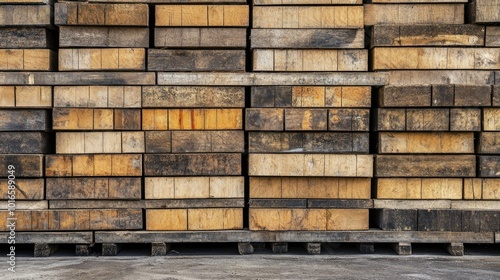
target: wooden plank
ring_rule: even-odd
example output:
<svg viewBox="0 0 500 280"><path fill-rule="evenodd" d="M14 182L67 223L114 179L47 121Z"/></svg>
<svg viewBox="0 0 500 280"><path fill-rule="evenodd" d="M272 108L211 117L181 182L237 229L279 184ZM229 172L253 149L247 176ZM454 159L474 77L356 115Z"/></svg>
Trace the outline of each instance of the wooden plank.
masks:
<svg viewBox="0 0 500 280"><path fill-rule="evenodd" d="M321 130L327 130L327 116L328 110L324 109L285 109L285 130L291 131L304 130L308 131Z"/></svg>
<svg viewBox="0 0 500 280"><path fill-rule="evenodd" d="M494 210L498 211L499 206L500 202L498 201L488 201L486 200L482 201L472 200L474 201L468 200L453 200L455 201L451 201L451 209L466 210Z"/></svg>
<svg viewBox="0 0 500 280"><path fill-rule="evenodd" d="M244 153L244 135L243 131L174 131L172 134L172 153L205 153L236 152Z"/></svg>
<svg viewBox="0 0 500 280"><path fill-rule="evenodd" d="M12 49L47 48L54 49L56 46L56 40L54 32L52 30L44 28L38 28L34 27L30 28L22 27L17 27L13 28L1 28L0 37L0 48Z"/></svg>
<svg viewBox="0 0 500 280"><path fill-rule="evenodd" d="M450 111L450 131L481 131L481 109L459 109L452 108Z"/></svg>
<svg viewBox="0 0 500 280"><path fill-rule="evenodd" d="M483 123L482 121L484 131L499 131L500 129L500 118L499 120L500 112L500 108L484 108L483 111Z"/></svg>
<svg viewBox="0 0 500 280"><path fill-rule="evenodd" d="M133 27L97 27L75 26L59 26L59 47L89 47L124 48L149 48L149 28Z"/></svg>
<svg viewBox="0 0 500 280"><path fill-rule="evenodd" d="M248 26L249 24L249 7L246 5L155 5L155 26L223 26L227 27Z"/></svg>
<svg viewBox="0 0 500 280"><path fill-rule="evenodd" d="M320 50L308 49L304 50L296 49L253 49L253 70L256 71L368 71L368 54L367 50Z"/></svg>
<svg viewBox="0 0 500 280"><path fill-rule="evenodd" d="M155 85L156 73L132 72L94 72L90 73L74 72L73 73L25 72L18 73L12 72L0 72L0 84L3 85L65 85L127 85Z"/></svg>
<svg viewBox="0 0 500 280"><path fill-rule="evenodd" d="M492 106L500 106L500 85L495 85L494 84L493 89Z"/></svg>
<svg viewBox="0 0 500 280"><path fill-rule="evenodd" d="M15 206L15 210L40 210L47 209L49 208L48 203L49 202L45 200L27 201L19 200L21 201L16 201ZM9 210L13 209L8 207L8 200L4 200L6 201L2 201L1 200L2 204L0 207L0 209L5 210Z"/></svg>
<svg viewBox="0 0 500 280"><path fill-rule="evenodd" d="M3 4L41 4L39 5L46 4L53 4L53 0L1 0L0 3Z"/></svg>
<svg viewBox="0 0 500 280"><path fill-rule="evenodd" d="M51 5L0 5L0 26L51 26L51 18L53 13Z"/></svg>
<svg viewBox="0 0 500 280"><path fill-rule="evenodd" d="M354 155L332 154L249 154L249 176L306 176L311 177L318 176L353 177L372 177L373 165L373 160L371 155Z"/></svg>
<svg viewBox="0 0 500 280"><path fill-rule="evenodd" d="M48 177L72 177L105 176L119 177L122 176L142 176L142 155L116 154L101 154L99 155L47 155L45 161L45 175Z"/></svg>
<svg viewBox="0 0 500 280"><path fill-rule="evenodd" d="M487 106L491 106L492 94L492 87L484 85L485 86L476 86L456 85L454 93L454 106L461 107L472 107Z"/></svg>
<svg viewBox="0 0 500 280"><path fill-rule="evenodd" d="M376 185L376 197L379 199L462 199L463 182L461 178L378 178Z"/></svg>
<svg viewBox="0 0 500 280"><path fill-rule="evenodd" d="M476 0L469 3L466 7L466 16L468 21L472 23L496 23L500 22L500 13L497 8L500 4L500 1L496 0Z"/></svg>
<svg viewBox="0 0 500 280"><path fill-rule="evenodd" d="M455 25L434 24L430 25L376 25L372 27L371 34L371 47L410 46L484 46L485 27L474 25ZM488 42L488 34L485 41Z"/></svg>
<svg viewBox="0 0 500 280"><path fill-rule="evenodd" d="M370 0L371 3L385 3L389 4L400 3L425 3L429 4L436 3L467 3L467 0Z"/></svg>
<svg viewBox="0 0 500 280"><path fill-rule="evenodd" d="M376 215L375 222L376 226L385 231L416 231L418 227L417 209L379 209L375 211Z"/></svg>
<svg viewBox="0 0 500 280"><path fill-rule="evenodd" d="M246 1L240 0L211 0L209 1L205 0L90 0L87 2L94 3L92 2L103 3L138 3L159 4L172 4L176 3L183 4L189 3L196 4L200 4L209 2L212 3L246 3Z"/></svg>
<svg viewBox="0 0 500 280"><path fill-rule="evenodd" d="M178 108L188 107L186 108L207 107L222 107L243 108L245 105L245 94L244 87L219 87L197 86L144 86L142 89L142 107L147 108L153 108L157 107L166 108L171 107Z"/></svg>
<svg viewBox="0 0 500 280"><path fill-rule="evenodd" d="M243 198L244 194L244 186L243 177L147 177L145 180L145 199L167 199L218 198Z"/></svg>
<svg viewBox="0 0 500 280"><path fill-rule="evenodd" d="M93 49L87 49L83 48L79 49L74 48L72 49L59 49L59 71L74 71L115 70L145 70L145 49L141 48L105 48L101 49L97 48Z"/></svg>
<svg viewBox="0 0 500 280"><path fill-rule="evenodd" d="M500 156L479 156L479 177L500 177Z"/></svg>
<svg viewBox="0 0 500 280"><path fill-rule="evenodd" d="M242 48L246 47L246 29L242 28L185 28L154 28L154 47L158 48L171 47L194 48Z"/></svg>
<svg viewBox="0 0 500 280"><path fill-rule="evenodd" d="M444 85L453 84L482 85L495 83L495 76L493 71L482 71L450 70L446 71L442 70L429 70L427 71L396 71L384 72L387 76L387 84L392 85L411 85L434 84L440 84Z"/></svg>
<svg viewBox="0 0 500 280"><path fill-rule="evenodd" d="M71 199L141 199L141 178L47 178L46 183L46 199L52 200Z"/></svg>
<svg viewBox="0 0 500 280"><path fill-rule="evenodd" d="M148 63L147 70L150 71L245 71L245 52L242 50L181 50L159 49L148 49Z"/></svg>
<svg viewBox="0 0 500 280"><path fill-rule="evenodd" d="M381 177L474 177L476 174L476 161L475 156L469 155L441 155L437 156L431 155L414 155L410 156L400 155L377 155L375 162L376 176Z"/></svg>
<svg viewBox="0 0 500 280"><path fill-rule="evenodd" d="M285 0L253 0L253 4L256 5L316 5L314 4L323 5L331 5L329 4L338 5L347 5L362 4L362 0L309 0L305 1Z"/></svg>
<svg viewBox="0 0 500 280"><path fill-rule="evenodd" d="M141 107L141 87L137 86L54 86L54 107L75 107L98 108L134 108Z"/></svg>
<svg viewBox="0 0 500 280"><path fill-rule="evenodd" d="M51 144L53 141L53 137L51 134L40 132L14 132L11 131L7 132L0 132L0 141L3 145L0 148L0 153L5 154L37 154L52 153L53 149Z"/></svg>
<svg viewBox="0 0 500 280"><path fill-rule="evenodd" d="M165 199L143 200L108 200L104 199L92 200L86 199L82 200L74 199L72 200L51 200L49 203L51 209L110 209L108 208L117 209L160 209L199 208L242 208L246 205L244 199Z"/></svg>
<svg viewBox="0 0 500 280"><path fill-rule="evenodd" d="M314 153L368 153L369 149L369 137L368 133L351 133L321 132L313 133L309 132L305 133L301 132L249 132L248 137L249 146L248 148L250 153L276 153L274 152L285 153L299 152Z"/></svg>
<svg viewBox="0 0 500 280"><path fill-rule="evenodd" d="M437 154L442 153L446 154L455 153L467 153L471 154L474 153L474 133L468 133L424 132L413 132L409 133L399 132L389 132L385 133L380 133L379 138L378 153L382 154L387 153L428 153Z"/></svg>
<svg viewBox="0 0 500 280"><path fill-rule="evenodd" d="M285 48L302 49L331 49L342 48L346 49L351 48L364 48L364 29L251 29L251 49L281 49Z"/></svg>
<svg viewBox="0 0 500 280"><path fill-rule="evenodd" d="M51 71L56 69L57 53L49 49L0 49L0 70L15 71Z"/></svg>
<svg viewBox="0 0 500 280"><path fill-rule="evenodd" d="M430 209L450 209L453 202L452 200L392 200L394 199L388 200L384 200L376 199L372 202L374 203L374 208L379 209L385 209L383 210L390 209L403 210Z"/></svg>
<svg viewBox="0 0 500 280"><path fill-rule="evenodd" d="M370 109L329 109L328 112L328 130L333 131L369 131L370 115Z"/></svg>
<svg viewBox="0 0 500 280"><path fill-rule="evenodd" d="M141 109L100 109L64 108L55 108L53 111L53 121L52 128L55 130L141 130Z"/></svg>
<svg viewBox="0 0 500 280"><path fill-rule="evenodd" d="M171 153L171 131L145 131L145 153Z"/></svg>
<svg viewBox="0 0 500 280"><path fill-rule="evenodd" d="M431 106L431 86L386 86L379 89L378 93L379 105L381 107L427 107Z"/></svg>
<svg viewBox="0 0 500 280"><path fill-rule="evenodd" d="M496 26L489 26L487 27L486 28L486 33L485 46L488 47L499 47L500 45L500 27Z"/></svg>
<svg viewBox="0 0 500 280"><path fill-rule="evenodd" d="M197 175L241 175L241 154L225 153L215 153L213 154L148 154L144 155L144 176L173 176L178 175L182 176Z"/></svg>
<svg viewBox="0 0 500 280"><path fill-rule="evenodd" d="M44 199L44 195L45 183L44 179L41 178L37 179L24 179L16 178L15 182L16 186L15 194L17 202L24 200L40 200ZM8 187L9 187L7 178L0 180L0 189L4 195L0 198L8 200Z"/></svg>
<svg viewBox="0 0 500 280"><path fill-rule="evenodd" d="M247 108L245 114L245 130L250 131L260 130L267 131L279 131L284 130L284 109L276 109L272 108L260 109Z"/></svg>
<svg viewBox="0 0 500 280"><path fill-rule="evenodd" d="M9 170L8 167L10 165L14 166L15 170L15 174L16 178L24 178L42 177L44 173L43 170L43 159L44 155L32 154L24 154L18 155L11 154L7 155L0 155L0 166L5 170Z"/></svg>
<svg viewBox="0 0 500 280"><path fill-rule="evenodd" d="M363 7L359 6L313 6L307 7L295 6L277 6L271 7L255 6L253 9L253 28L363 28Z"/></svg>
<svg viewBox="0 0 500 280"><path fill-rule="evenodd" d="M78 232L72 231L74 232L16 232L16 244L23 244L43 243L58 244L89 244L93 243L93 232ZM8 243L8 235L5 234L0 237L1 242Z"/></svg>
<svg viewBox="0 0 500 280"><path fill-rule="evenodd" d="M102 153L145 153L145 141L144 132L140 131L132 131L128 132L122 131L124 132L56 132L56 154L79 154Z"/></svg>
<svg viewBox="0 0 500 280"><path fill-rule="evenodd" d="M315 199L311 199L307 201L307 208L326 208L361 209L366 209L373 208L373 201L369 199L365 200L341 200L335 199L337 200Z"/></svg>
<svg viewBox="0 0 500 280"><path fill-rule="evenodd" d="M480 142L478 148L478 153L481 154L500 154L500 132L482 132L480 135L479 140Z"/></svg>
<svg viewBox="0 0 500 280"><path fill-rule="evenodd" d="M366 4L364 7L364 24L369 26L383 24L409 25L422 24L464 24L464 4L393 4L389 5L379 4Z"/></svg>
<svg viewBox="0 0 500 280"><path fill-rule="evenodd" d="M418 231L462 231L462 214L460 210L418 210Z"/></svg>
<svg viewBox="0 0 500 280"><path fill-rule="evenodd" d="M242 229L242 209L234 208L223 209L219 208L208 208L204 209L150 209L146 210L146 218L147 222L146 227L147 230L213 230L236 229Z"/></svg>
<svg viewBox="0 0 500 280"><path fill-rule="evenodd" d="M406 109L406 130L411 131L444 131L449 130L450 114L449 110L445 109Z"/></svg>
<svg viewBox="0 0 500 280"><path fill-rule="evenodd" d="M61 2L55 4L55 25L89 25L112 26L148 26L149 22L148 17L149 12L147 4L97 4L83 3Z"/></svg>
<svg viewBox="0 0 500 280"><path fill-rule="evenodd" d="M251 209L252 208L307 208L307 200L303 199L250 199L249 204Z"/></svg>
<svg viewBox="0 0 500 280"><path fill-rule="evenodd" d="M13 108L11 107L24 108L52 108L52 87L48 86L0 86L0 107Z"/></svg>
<svg viewBox="0 0 500 280"><path fill-rule="evenodd" d="M432 98L431 102L432 106L441 107L449 106L453 106L454 104L454 97L455 85L432 85Z"/></svg>

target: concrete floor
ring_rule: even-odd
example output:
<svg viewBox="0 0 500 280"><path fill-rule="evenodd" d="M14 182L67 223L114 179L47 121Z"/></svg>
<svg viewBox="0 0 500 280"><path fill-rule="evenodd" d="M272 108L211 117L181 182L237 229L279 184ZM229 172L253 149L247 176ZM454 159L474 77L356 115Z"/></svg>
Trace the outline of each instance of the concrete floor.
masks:
<svg viewBox="0 0 500 280"><path fill-rule="evenodd" d="M147 246L128 246L115 257L103 257L98 254L88 257L73 257L71 248L61 250L48 258L31 258L29 248L20 249L16 265L16 274L7 270L7 257L0 258L4 271L1 275L0 279L126 279L134 280L153 279L325 279L448 279L458 280L465 279L496 280L500 279L500 250L498 246L484 248L480 247L466 248L466 255L461 257L451 257L439 246L414 247L414 254L410 256L398 256L387 247L376 247L376 254L358 254L354 247L324 246L321 255L307 255L300 246L290 246L290 253L280 255L272 254L268 248L251 255L238 256L234 245L219 245L210 244L206 247L192 246L181 246L173 247L176 254L160 257L147 257L148 251Z"/></svg>

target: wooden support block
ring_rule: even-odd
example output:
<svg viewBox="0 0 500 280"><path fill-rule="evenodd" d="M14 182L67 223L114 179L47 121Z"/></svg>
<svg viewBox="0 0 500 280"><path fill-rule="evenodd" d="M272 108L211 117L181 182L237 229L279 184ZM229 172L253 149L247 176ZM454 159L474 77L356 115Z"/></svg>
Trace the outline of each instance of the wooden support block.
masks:
<svg viewBox="0 0 500 280"><path fill-rule="evenodd" d="M272 251L275 254L283 254L288 253L288 243L284 242L273 242L275 243L271 243Z"/></svg>
<svg viewBox="0 0 500 280"><path fill-rule="evenodd" d="M42 132L0 132L0 141L3 145L0 148L0 153L5 154L40 154L53 153L53 149L51 144L53 140L52 135Z"/></svg>
<svg viewBox="0 0 500 280"><path fill-rule="evenodd" d="M482 132L481 134L480 132L478 151L479 154L500 154L500 132Z"/></svg>
<svg viewBox="0 0 500 280"><path fill-rule="evenodd" d="M51 200L64 199L141 199L141 178L128 178L123 178L46 178L46 198Z"/></svg>
<svg viewBox="0 0 500 280"><path fill-rule="evenodd" d="M142 89L142 107L147 108L154 108L156 107L167 108L171 107L176 108L219 107L241 108L245 107L245 94L244 87L219 87L197 86L144 86Z"/></svg>
<svg viewBox="0 0 500 280"><path fill-rule="evenodd" d="M411 243L407 242L401 242L392 244L393 246L393 250L399 255L411 255L412 253L412 247Z"/></svg>
<svg viewBox="0 0 500 280"><path fill-rule="evenodd" d="M411 209L380 209L376 211L376 225L381 229L385 231L416 231L418 227L417 216L417 210Z"/></svg>
<svg viewBox="0 0 500 280"><path fill-rule="evenodd" d="M321 243L304 243L304 246L306 250L309 255L320 255L321 253Z"/></svg>
<svg viewBox="0 0 500 280"><path fill-rule="evenodd" d="M240 255L244 255L253 254L255 250L254 247L251 242L239 242L238 245L238 251Z"/></svg>
<svg viewBox="0 0 500 280"><path fill-rule="evenodd" d="M457 25L453 24L445 25L441 24L437 25L433 24L431 25L373 25L371 32L371 47L394 46L405 46L403 47L415 46L484 46L484 41L485 27L474 25ZM488 35L485 40L488 42Z"/></svg>
<svg viewBox="0 0 500 280"><path fill-rule="evenodd" d="M102 256L115 256L121 251L122 247L122 245L121 244L111 243L103 243L102 246Z"/></svg>
<svg viewBox="0 0 500 280"><path fill-rule="evenodd" d="M110 70L141 70L141 71L145 70L145 48L139 48L84 48L78 49L75 48L71 49L59 49L59 71L87 71Z"/></svg>
<svg viewBox="0 0 500 280"><path fill-rule="evenodd" d="M78 154L101 153L145 153L145 145L144 132L140 131L132 131L128 132L125 131L121 132L56 132L56 150L57 154Z"/></svg>
<svg viewBox="0 0 500 280"><path fill-rule="evenodd" d="M369 26L386 24L405 25L428 24L464 24L464 4L393 4L389 5L379 4L366 4L364 7L364 24Z"/></svg>
<svg viewBox="0 0 500 280"><path fill-rule="evenodd" d="M354 155L332 154L249 154L249 176L306 176L310 177L319 176L346 177L372 177L372 173L373 159L371 155Z"/></svg>
<svg viewBox="0 0 500 280"><path fill-rule="evenodd" d="M259 109L247 108L245 115L245 130L250 131L280 131L284 130L284 110L282 109L269 108L263 109Z"/></svg>
<svg viewBox="0 0 500 280"><path fill-rule="evenodd" d="M333 131L369 131L370 115L370 109L331 109L327 111L329 112L328 121L328 130Z"/></svg>
<svg viewBox="0 0 500 280"><path fill-rule="evenodd" d="M363 28L363 6L315 6L307 7L281 6L265 7L255 6L253 9L253 28Z"/></svg>
<svg viewBox="0 0 500 280"><path fill-rule="evenodd" d="M75 245L75 256L89 256L91 255L93 250L94 244L89 244L91 245Z"/></svg>
<svg viewBox="0 0 500 280"><path fill-rule="evenodd" d="M173 132L167 131L145 131L145 153L171 153L171 133Z"/></svg>
<svg viewBox="0 0 500 280"><path fill-rule="evenodd" d="M7 171L9 165L15 166L15 178L23 178L43 177L44 174L43 169L43 161L44 155L34 154L26 154L16 155L11 154L7 155L0 155L0 167Z"/></svg>
<svg viewBox="0 0 500 280"><path fill-rule="evenodd" d="M111 155L107 154L93 155L47 155L45 164L46 172L45 176L52 177L66 177L107 176L119 177L122 176L142 176L142 155L114 154Z"/></svg>
<svg viewBox="0 0 500 280"><path fill-rule="evenodd" d="M3 26L51 26L52 10L52 5L0 5L0 25Z"/></svg>
<svg viewBox="0 0 500 280"><path fill-rule="evenodd" d="M241 175L241 154L225 153L215 153L213 154L148 154L144 155L144 176L173 176L178 175L182 176L197 175Z"/></svg>
<svg viewBox="0 0 500 280"><path fill-rule="evenodd" d="M326 230L368 230L369 226L369 209L327 209L327 223Z"/></svg>
<svg viewBox="0 0 500 280"><path fill-rule="evenodd" d="M437 154L441 153L448 154L452 153L455 154L465 153L470 154L474 153L474 134L471 132L456 132L412 132L408 133L402 132L385 132L379 133L379 140L378 151L380 154L389 153L430 153Z"/></svg>
<svg viewBox="0 0 500 280"><path fill-rule="evenodd" d="M486 33L485 46L488 47L499 47L500 45L500 27L496 26L489 26L487 27L486 28Z"/></svg>
<svg viewBox="0 0 500 280"><path fill-rule="evenodd" d="M450 255L455 256L463 256L464 254L464 244L462 243L448 243L450 244L446 244L446 248Z"/></svg>
<svg viewBox="0 0 500 280"><path fill-rule="evenodd" d="M479 156L479 177L500 177L500 156Z"/></svg>
<svg viewBox="0 0 500 280"><path fill-rule="evenodd" d="M284 48L303 49L332 49L341 48L345 49L354 48L364 48L364 29L251 29L251 49L280 49Z"/></svg>
<svg viewBox="0 0 500 280"><path fill-rule="evenodd" d="M418 231L462 231L462 210L448 210L418 210Z"/></svg>
<svg viewBox="0 0 500 280"><path fill-rule="evenodd" d="M310 153L314 152L323 153L369 153L369 137L368 133L359 133L319 132L315 133L309 132L249 132L248 137L249 153L270 153L279 152L283 153L290 152L303 152Z"/></svg>
<svg viewBox="0 0 500 280"><path fill-rule="evenodd" d="M54 49L57 41L52 30L45 28L40 28L32 27L34 28L20 27L12 27L10 28L1 28L0 37L0 48L11 49L31 49L29 48L41 49L45 48Z"/></svg>
<svg viewBox="0 0 500 280"><path fill-rule="evenodd" d="M283 71L287 72L306 71L368 71L368 54L367 50L320 50L308 49L304 50L296 49L253 49L253 71Z"/></svg>
<svg viewBox="0 0 500 280"><path fill-rule="evenodd" d="M118 48L149 48L149 29L140 27L97 27L75 26L59 26L59 47L95 47Z"/></svg>
<svg viewBox="0 0 500 280"><path fill-rule="evenodd" d="M148 49L148 62L147 71L224 71L234 71L241 72L245 70L245 52L242 50L183 50L161 49Z"/></svg>
<svg viewBox="0 0 500 280"><path fill-rule="evenodd" d="M0 70L11 71L51 71L56 69L57 54L53 51L49 49L0 49Z"/></svg>
<svg viewBox="0 0 500 280"><path fill-rule="evenodd" d="M285 109L285 130L291 131L304 130L308 131L313 130L327 130L327 114L328 110L324 109Z"/></svg>
<svg viewBox="0 0 500 280"><path fill-rule="evenodd" d="M148 15L149 13L147 4L100 4L65 2L55 3L55 18L54 20L56 25L89 25L112 26L148 26Z"/></svg>
<svg viewBox="0 0 500 280"><path fill-rule="evenodd" d="M159 48L169 47L190 48L242 48L246 47L246 28L189 28L154 28L154 47Z"/></svg>
<svg viewBox="0 0 500 280"><path fill-rule="evenodd" d="M483 130L486 131L500 131L500 108L484 108L483 111Z"/></svg>
<svg viewBox="0 0 500 280"><path fill-rule="evenodd" d="M152 243L151 244L151 256L165 256L170 250L171 246L170 242L169 244L162 242L154 242Z"/></svg>
<svg viewBox="0 0 500 280"><path fill-rule="evenodd" d="M48 257L54 253L59 249L59 245L54 244L40 243L35 243L34 246L34 257Z"/></svg>
<svg viewBox="0 0 500 280"><path fill-rule="evenodd" d="M431 107L431 86L386 86L381 88L380 87L378 98L380 107Z"/></svg>
<svg viewBox="0 0 500 280"><path fill-rule="evenodd" d="M371 254L375 252L374 244L372 243L357 243L356 246L360 253L363 254Z"/></svg>
<svg viewBox="0 0 500 280"><path fill-rule="evenodd" d="M244 131L172 131L172 153L210 153L233 152L244 152Z"/></svg>
<svg viewBox="0 0 500 280"><path fill-rule="evenodd" d="M155 5L155 26L224 26L228 27L237 26L249 26L249 7L246 5Z"/></svg>
<svg viewBox="0 0 500 280"><path fill-rule="evenodd" d="M500 4L500 1L496 0L476 0L469 3L466 7L466 17L468 22L475 23L496 23L500 22L500 13L497 8Z"/></svg>
<svg viewBox="0 0 500 280"><path fill-rule="evenodd" d="M474 177L476 174L476 160L474 155L441 155L437 156L431 155L414 155L410 156L402 155L379 155L376 157L375 164L376 176L381 177Z"/></svg>
<svg viewBox="0 0 500 280"><path fill-rule="evenodd" d="M37 179L26 179L16 178L15 182L17 191L16 192L16 200L43 200L44 198L45 181L41 178ZM2 199L8 200L8 179L7 178L0 180L0 192L3 194L1 198Z"/></svg>

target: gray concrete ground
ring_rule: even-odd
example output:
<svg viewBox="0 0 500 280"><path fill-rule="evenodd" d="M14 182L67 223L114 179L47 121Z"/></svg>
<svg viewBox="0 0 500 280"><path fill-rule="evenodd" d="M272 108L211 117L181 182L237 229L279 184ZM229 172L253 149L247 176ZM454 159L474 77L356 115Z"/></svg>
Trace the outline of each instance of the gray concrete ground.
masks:
<svg viewBox="0 0 500 280"><path fill-rule="evenodd" d="M7 270L7 258L2 256L0 269L5 269L0 275L0 279L122 279L128 280L157 279L250 279L254 280L267 279L439 279L460 279L500 280L500 252L498 246L486 250L474 248L466 250L466 256L454 257L447 255L445 251L434 247L416 249L413 256L398 256L386 248L378 249L378 253L366 255L357 253L354 248L324 247L321 255L307 255L298 247L291 247L288 254L272 254L268 249L251 255L240 256L235 251L235 245L231 246L224 245L219 248L200 249L196 247L173 247L180 253L161 257L147 257L148 250L144 244L141 248L126 249L117 256L111 257L103 257L98 254L88 257L79 257L71 256L71 251L59 252L49 258L35 258L26 256L28 252L21 252L16 263L16 274Z"/></svg>

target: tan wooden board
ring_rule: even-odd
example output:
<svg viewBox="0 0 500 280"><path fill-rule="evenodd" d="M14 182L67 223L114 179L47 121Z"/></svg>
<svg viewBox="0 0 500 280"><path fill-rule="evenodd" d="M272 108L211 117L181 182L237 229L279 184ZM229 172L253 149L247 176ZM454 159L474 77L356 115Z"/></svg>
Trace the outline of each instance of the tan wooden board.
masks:
<svg viewBox="0 0 500 280"><path fill-rule="evenodd" d="M136 108L141 107L141 86L97 86L91 85L89 86L54 86L54 107L74 107L97 108Z"/></svg>
<svg viewBox="0 0 500 280"><path fill-rule="evenodd" d="M249 6L245 5L155 5L155 26L184 26L188 27L203 26L223 26L227 27L244 26L249 26Z"/></svg>
<svg viewBox="0 0 500 280"><path fill-rule="evenodd" d="M470 2L467 6L467 11L466 15L469 22L474 23L496 23L500 22L500 11L498 8L500 5L500 0L475 0Z"/></svg>
<svg viewBox="0 0 500 280"><path fill-rule="evenodd" d="M93 72L91 73L81 72L0 72L0 85L84 85L122 85L155 85L156 75L155 73L136 72Z"/></svg>
<svg viewBox="0 0 500 280"><path fill-rule="evenodd" d="M45 181L43 178L31 179L18 179L17 177L15 181L16 185L15 196L17 201L28 200L43 200L45 197L44 193L45 191ZM2 199L8 200L8 194L9 188L8 179L2 179L0 182L0 190L3 194Z"/></svg>
<svg viewBox="0 0 500 280"><path fill-rule="evenodd" d="M398 24L403 25L426 24L464 24L464 19L465 9L463 4L393 4L389 5L381 4L364 4L364 24L368 26L383 24Z"/></svg>
<svg viewBox="0 0 500 280"><path fill-rule="evenodd" d="M55 130L141 130L141 109L110 109L74 108L54 108L53 113L53 121L52 128Z"/></svg>
<svg viewBox="0 0 500 280"><path fill-rule="evenodd" d="M142 155L120 154L93 154L91 155L47 155L45 159L45 175L48 177L79 177L110 176L114 177L127 176L142 176Z"/></svg>
<svg viewBox="0 0 500 280"><path fill-rule="evenodd" d="M225 27L221 28L213 27L187 27L181 28L169 27L165 28L162 27L154 29L154 47L159 48L169 47L174 48L245 48L247 41L246 28L229 28Z"/></svg>
<svg viewBox="0 0 500 280"><path fill-rule="evenodd" d="M245 91L244 87L221 87L199 86L144 86L142 89L142 108L153 108L157 107L164 108L172 107L177 108L199 108L223 107L234 108L241 108L245 107Z"/></svg>
<svg viewBox="0 0 500 280"><path fill-rule="evenodd" d="M56 70L57 58L57 53L49 49L0 49L0 70L9 71L49 71Z"/></svg>
<svg viewBox="0 0 500 280"><path fill-rule="evenodd" d="M46 178L46 200L62 200L85 199L106 199L110 200L121 199L141 199L141 178L135 177L124 178L107 177L98 178L84 177L82 178Z"/></svg>
<svg viewBox="0 0 500 280"><path fill-rule="evenodd" d="M382 154L393 154L420 153L431 154L472 154L475 152L474 145L474 134L470 132L389 132L384 132L379 134L379 139L378 152Z"/></svg>
<svg viewBox="0 0 500 280"><path fill-rule="evenodd" d="M378 178L376 185L376 198L381 199L410 199L414 200L431 199L468 199L462 195L465 187L463 180L469 180L471 179L453 178Z"/></svg>
<svg viewBox="0 0 500 280"><path fill-rule="evenodd" d="M145 137L143 131L135 131L99 132L56 132L56 154L83 154L106 153L145 153Z"/></svg>
<svg viewBox="0 0 500 280"><path fill-rule="evenodd" d="M55 25L88 25L111 26L148 26L149 22L148 17L149 13L147 4L102 4L86 3L64 2L55 3Z"/></svg>
<svg viewBox="0 0 500 280"><path fill-rule="evenodd" d="M145 70L145 60L146 58L145 49L141 48L91 48L84 48L80 49L59 49L59 71L88 71L111 70Z"/></svg>
<svg viewBox="0 0 500 280"><path fill-rule="evenodd" d="M243 229L243 209L239 208L207 208L203 209L146 209L146 230L226 230Z"/></svg>
<svg viewBox="0 0 500 280"><path fill-rule="evenodd" d="M10 108L14 107L21 108L52 108L52 86L0 86L0 107Z"/></svg>
<svg viewBox="0 0 500 280"><path fill-rule="evenodd" d="M220 176L214 176L212 177L146 177L144 181L145 189L145 199L199 199L208 198L212 199L233 198L244 198L244 178L239 176L226 177Z"/></svg>

